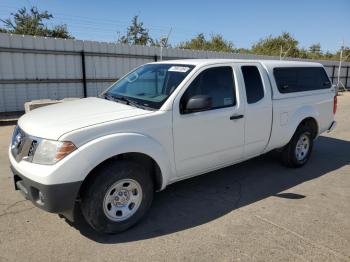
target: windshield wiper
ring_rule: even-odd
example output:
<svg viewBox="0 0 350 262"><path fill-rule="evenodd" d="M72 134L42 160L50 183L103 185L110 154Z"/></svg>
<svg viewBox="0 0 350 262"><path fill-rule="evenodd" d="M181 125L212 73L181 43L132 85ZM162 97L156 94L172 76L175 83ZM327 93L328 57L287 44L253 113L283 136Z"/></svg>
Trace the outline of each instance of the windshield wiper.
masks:
<svg viewBox="0 0 350 262"><path fill-rule="evenodd" d="M128 105L135 105L136 107L137 103L137 102L131 100L123 96L118 96L105 94L105 98L109 100L118 101L120 101Z"/></svg>
<svg viewBox="0 0 350 262"><path fill-rule="evenodd" d="M117 100L119 100L124 102L128 105L134 106L136 107L140 107L140 104L137 102L128 98L122 96L118 97L120 96L114 98Z"/></svg>
<svg viewBox="0 0 350 262"><path fill-rule="evenodd" d="M120 101L126 104L127 105L133 106L138 108L145 109L145 108L149 109L149 107L141 104L136 101L123 96L118 96L105 94L105 98L109 100L118 101L116 102Z"/></svg>

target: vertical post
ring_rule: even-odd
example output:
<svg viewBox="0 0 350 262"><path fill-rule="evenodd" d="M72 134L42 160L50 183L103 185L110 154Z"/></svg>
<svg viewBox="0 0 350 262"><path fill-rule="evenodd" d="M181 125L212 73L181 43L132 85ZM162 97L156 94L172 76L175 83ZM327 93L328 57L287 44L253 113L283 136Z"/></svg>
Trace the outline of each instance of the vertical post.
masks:
<svg viewBox="0 0 350 262"><path fill-rule="evenodd" d="M83 97L86 98L87 96L87 84L86 75L85 58L85 52L83 51L81 51L81 55L82 69L82 74L83 90Z"/></svg>
<svg viewBox="0 0 350 262"><path fill-rule="evenodd" d="M340 57L338 71L337 83L337 87L341 86L340 85L340 78L342 63L342 59L343 59L342 57L344 45L344 40L343 40L340 52Z"/></svg>
<svg viewBox="0 0 350 262"><path fill-rule="evenodd" d="M154 61L157 62L157 55L154 55Z"/></svg>
<svg viewBox="0 0 350 262"><path fill-rule="evenodd" d="M332 75L331 80L332 78L332 84L334 84L334 80L335 70L335 65L333 65Z"/></svg>
<svg viewBox="0 0 350 262"><path fill-rule="evenodd" d="M282 60L283 47L281 45L280 48L280 60Z"/></svg>
<svg viewBox="0 0 350 262"><path fill-rule="evenodd" d="M349 76L349 66L347 66L346 74L345 85L346 90L348 87L347 85Z"/></svg>

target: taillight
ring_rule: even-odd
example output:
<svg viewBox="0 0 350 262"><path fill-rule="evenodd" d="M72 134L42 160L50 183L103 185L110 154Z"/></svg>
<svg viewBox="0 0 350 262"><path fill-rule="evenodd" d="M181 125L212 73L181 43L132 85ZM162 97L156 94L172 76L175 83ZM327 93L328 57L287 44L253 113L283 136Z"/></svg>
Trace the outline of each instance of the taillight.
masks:
<svg viewBox="0 0 350 262"><path fill-rule="evenodd" d="M334 96L333 110L333 114L335 114L337 110L337 96Z"/></svg>

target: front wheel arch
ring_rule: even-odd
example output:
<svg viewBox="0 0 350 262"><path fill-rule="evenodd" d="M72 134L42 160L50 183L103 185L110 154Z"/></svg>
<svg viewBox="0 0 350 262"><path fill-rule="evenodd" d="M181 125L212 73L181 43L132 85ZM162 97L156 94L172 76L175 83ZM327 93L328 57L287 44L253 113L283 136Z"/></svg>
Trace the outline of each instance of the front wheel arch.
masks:
<svg viewBox="0 0 350 262"><path fill-rule="evenodd" d="M95 176L98 172L97 171L102 168L107 164L111 162L119 161L124 159L131 160L138 163L149 171L153 179L156 191L161 190L163 185L163 178L161 170L157 162L151 157L145 154L136 152L130 153L124 153L113 156L103 161L90 171L88 175L85 178L80 188L78 198L82 195L84 191L91 182Z"/></svg>
<svg viewBox="0 0 350 262"><path fill-rule="evenodd" d="M132 160L126 159L125 160L105 162L99 170L95 170L98 176L92 176L90 182L92 183L83 190L80 205L80 210L86 222L94 229L101 233L114 234L125 230L131 227L140 221L145 215L150 208L154 193L154 184L149 174L144 174L143 167L138 163ZM129 189L129 185L124 186L124 183L128 185L132 181L141 187L135 192L141 192L141 199L138 205L131 195L140 195L133 192L133 188ZM137 209L129 215L123 213L135 207ZM122 183L122 186L118 186L120 191L113 186ZM109 191L111 186L113 191ZM113 199L108 199L112 196ZM115 201L120 201L119 203Z"/></svg>

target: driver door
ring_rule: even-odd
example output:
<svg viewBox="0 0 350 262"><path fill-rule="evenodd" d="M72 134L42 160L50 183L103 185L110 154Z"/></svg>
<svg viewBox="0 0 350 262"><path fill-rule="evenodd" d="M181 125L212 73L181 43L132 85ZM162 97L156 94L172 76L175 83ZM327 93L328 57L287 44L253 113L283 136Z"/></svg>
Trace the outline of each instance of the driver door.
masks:
<svg viewBox="0 0 350 262"><path fill-rule="evenodd" d="M232 164L238 161L243 157L244 141L244 104L241 103L240 94L234 72L234 68L230 65L219 65L203 68L193 77L190 83L177 97L174 102L173 111L173 131L175 162L178 176L182 177L191 176L202 173ZM185 112L186 103L191 97L197 95L206 95L212 98L212 107L204 111L189 113Z"/></svg>

